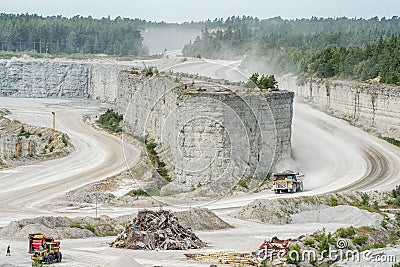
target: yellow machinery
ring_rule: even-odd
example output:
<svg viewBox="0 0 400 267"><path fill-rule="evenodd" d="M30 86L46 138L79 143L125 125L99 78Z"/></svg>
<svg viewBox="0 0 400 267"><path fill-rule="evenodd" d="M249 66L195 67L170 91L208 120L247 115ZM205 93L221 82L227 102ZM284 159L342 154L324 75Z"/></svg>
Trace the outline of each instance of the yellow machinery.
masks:
<svg viewBox="0 0 400 267"><path fill-rule="evenodd" d="M60 246L60 242L58 241L56 242L45 242L41 248L39 250L35 251L31 258L34 261L44 262L48 264L52 264L54 262L61 262L62 258L62 255L60 251L59 252Z"/></svg>
<svg viewBox="0 0 400 267"><path fill-rule="evenodd" d="M304 190L303 181L304 175L288 170L280 173L275 173L272 175L273 183L273 189L276 195L282 192L286 192L290 193L301 192Z"/></svg>

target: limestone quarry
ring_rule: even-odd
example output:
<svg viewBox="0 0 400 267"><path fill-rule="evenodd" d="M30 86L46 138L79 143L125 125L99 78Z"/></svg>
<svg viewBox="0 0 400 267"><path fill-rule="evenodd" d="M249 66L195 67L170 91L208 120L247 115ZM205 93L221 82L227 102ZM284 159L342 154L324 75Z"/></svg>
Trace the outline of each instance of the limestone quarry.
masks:
<svg viewBox="0 0 400 267"><path fill-rule="evenodd" d="M1 172L5 184L0 199L2 205L0 249L11 244L13 254L26 255L26 234L33 232L43 232L61 239L65 261L59 266L116 266L209 266L218 262L202 262L184 258L184 254L227 255L242 253L250 255L265 241L277 236L281 239L296 239L303 248L307 239L315 238L315 244L321 244L311 233L325 229L326 233L350 226L371 230L377 237L369 237L368 246L382 240L389 242L396 232L395 210L387 204L387 193L380 192L393 188L398 182L398 150L387 143L323 113L293 102L297 87L281 82L279 91L245 88L235 75L235 82L201 76L219 76L227 69L226 64L235 69L236 62L228 62L224 65L207 60L174 58L170 60L121 62L96 60L92 61L13 59L0 61L0 93L6 118L22 120L26 131L34 134L34 125L40 125L54 109L59 119L57 130L68 135L75 148L66 158L36 163L18 169ZM268 172L296 168L306 173L305 192L277 195L269 190ZM100 128L96 121L99 115L110 108L124 116L123 133L113 133ZM208 245L197 250L151 250L158 244L167 247L186 249L191 241L196 240L192 233ZM160 210L171 210L179 221L177 227L175 217L163 216L136 216L144 207L155 214ZM28 257L17 260L3 255L0 258L5 264L30 265ZM128 241L128 246L150 250L124 250L110 247L111 242ZM325 194L342 188L367 190L368 200L363 206L365 195L357 192ZM369 115L371 110L360 105L360 123ZM396 117L391 104L397 97L387 98L387 111ZM163 178L159 170L160 165L166 169L171 182ZM376 125L389 117L380 114L373 119ZM337 110L343 112L352 107L341 107L343 101L337 100ZM152 75L145 75L150 65L159 67ZM157 164L152 163L150 151L159 157ZM143 226L142 230L134 232L133 224ZM21 127L15 127L13 134L18 136ZM388 131L381 135L394 137ZM339 132L347 137L340 140ZM157 232L159 222L163 229ZM191 228L189 235L184 229ZM196 207L207 206L209 210ZM41 137L50 137L48 132Z"/></svg>

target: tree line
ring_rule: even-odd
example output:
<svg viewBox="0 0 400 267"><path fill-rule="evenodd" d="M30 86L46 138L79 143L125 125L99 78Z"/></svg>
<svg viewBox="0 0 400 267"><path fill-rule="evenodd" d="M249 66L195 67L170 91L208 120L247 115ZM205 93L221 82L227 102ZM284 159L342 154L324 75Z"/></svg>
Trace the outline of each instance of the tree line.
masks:
<svg viewBox="0 0 400 267"><path fill-rule="evenodd" d="M90 17L77 16L70 18L60 16L42 17L44 16L25 14L0 14L0 49L4 51L35 51L39 53L49 53L53 54L62 53L100 53L118 55L137 55L146 54L147 52L143 45L143 40L140 31L147 22L139 19L130 19L118 17L114 19L107 18L97 19Z"/></svg>
<svg viewBox="0 0 400 267"><path fill-rule="evenodd" d="M214 58L236 58L245 56L244 64L251 64L254 60L263 61L269 65L273 66L276 73L293 73L299 76L301 81L309 77L329 78L333 77L349 79L366 80L380 76L381 82L400 85L399 69L400 63L400 48L399 43L400 21L398 17L387 18L355 19L342 18L332 19L320 19L316 18L291 20L283 20L279 18L264 20L259 20L249 17L240 18L235 17L225 21L219 21L219 28L210 29L205 28L196 40L186 45L183 50L184 56L198 56Z"/></svg>

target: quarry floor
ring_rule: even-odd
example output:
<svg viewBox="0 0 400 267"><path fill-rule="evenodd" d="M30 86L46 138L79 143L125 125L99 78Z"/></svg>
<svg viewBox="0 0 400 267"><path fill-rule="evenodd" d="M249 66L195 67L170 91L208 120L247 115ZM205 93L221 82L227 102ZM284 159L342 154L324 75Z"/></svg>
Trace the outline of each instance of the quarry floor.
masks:
<svg viewBox="0 0 400 267"><path fill-rule="evenodd" d="M43 215L66 216L94 215L94 206L83 209L45 209L45 203L52 203L55 197L81 186L101 180L127 169L137 163L139 150L104 131L93 128L90 123L94 115L104 111L108 106L92 101L63 100L55 99L24 99L0 98L0 106L9 109L11 113L10 117L34 125L51 127L51 112L56 112L57 129L67 133L75 147L75 151L66 157L0 171L0 226L4 226L13 220ZM398 183L400 175L400 149L389 144L343 121L316 110L303 103L296 102L294 106L293 135L293 154L296 161L282 164L281 169L293 168L306 173L305 191L296 195L313 195L334 191L349 190L382 191L391 189ZM323 227L333 230L343 225L331 224L309 224L276 226L233 219L227 216L228 213L256 199L265 198L290 197L292 195L274 195L271 191L248 195L230 196L205 205L236 227L234 229L217 231L199 231L198 236L211 245L203 251L254 251L264 239L278 236L282 238L293 237L312 232ZM107 244L112 241L114 237L71 240L63 240L62 247L65 261L57 266L134 266L133 259L147 266L210 266L185 260L182 251L159 252L128 251L109 248ZM190 60L177 65L167 66L164 61L162 68L169 67L175 71L183 71L232 80L242 80L247 75L239 72L238 62L202 60ZM17 242L0 240L0 262L29 267L31 262L27 253L27 242ZM135 212L135 207L120 209L100 209L101 214L113 216ZM12 257L4 257L7 244L11 245ZM88 114L87 121L81 118Z"/></svg>

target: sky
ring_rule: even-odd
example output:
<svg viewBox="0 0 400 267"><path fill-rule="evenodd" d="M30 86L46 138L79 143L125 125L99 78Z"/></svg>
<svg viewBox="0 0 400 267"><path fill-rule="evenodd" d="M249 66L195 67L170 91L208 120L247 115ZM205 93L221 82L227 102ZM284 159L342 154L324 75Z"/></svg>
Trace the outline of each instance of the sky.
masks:
<svg viewBox="0 0 400 267"><path fill-rule="evenodd" d="M61 15L70 17L77 15L88 16L98 18L110 16L114 18L118 16L156 21L176 22L195 21L218 18L224 18L234 15L247 15L260 18L267 18L279 16L290 19L294 18L327 17L340 17L344 16L352 18L370 18L376 16L390 18L394 16L400 16L400 0L394 0L139 0L25 0L0 0L0 13L34 13L42 15Z"/></svg>

